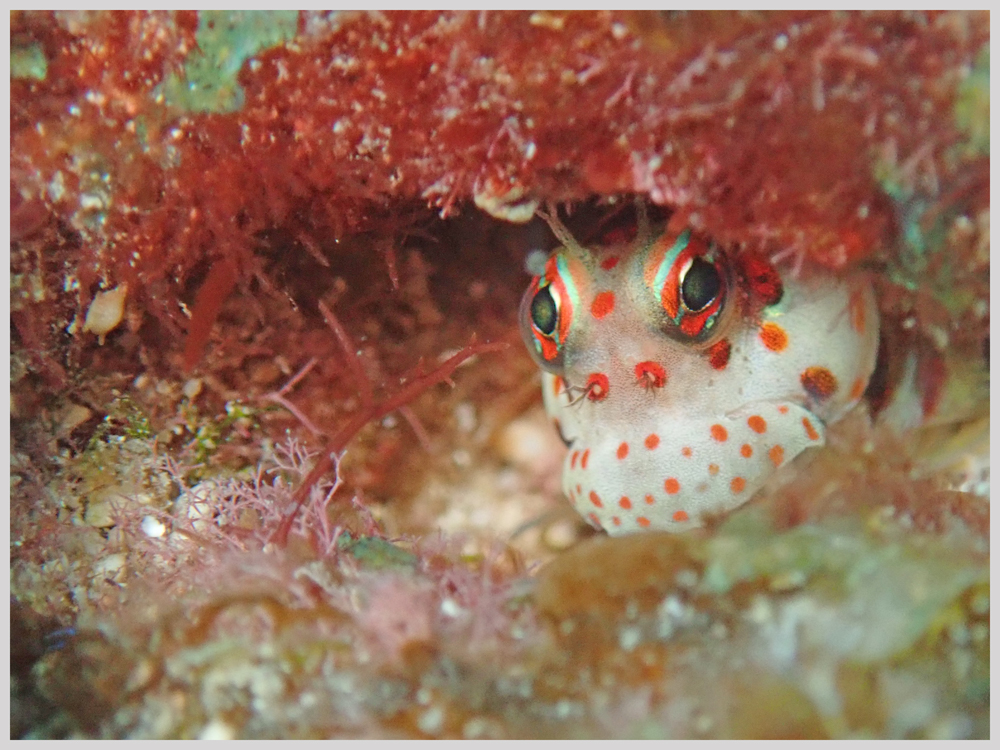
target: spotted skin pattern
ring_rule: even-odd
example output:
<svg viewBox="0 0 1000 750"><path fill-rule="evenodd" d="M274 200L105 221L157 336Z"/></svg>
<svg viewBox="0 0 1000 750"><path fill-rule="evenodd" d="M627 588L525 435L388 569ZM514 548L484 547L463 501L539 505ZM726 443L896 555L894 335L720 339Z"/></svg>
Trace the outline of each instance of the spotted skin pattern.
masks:
<svg viewBox="0 0 1000 750"><path fill-rule="evenodd" d="M570 502L591 524L613 535L648 529L679 531L702 525L705 514L727 513L748 501L772 474L807 448L824 444L826 428L859 401L875 365L878 340L878 314L870 284L861 276L812 275L799 278L778 274L765 260L729 253L689 231L649 230L641 221L639 236L629 243L583 249L555 219L548 219L562 244L551 256L543 274L533 280L522 303L521 326L528 348L543 370L544 403L569 447L564 466L563 489Z"/></svg>

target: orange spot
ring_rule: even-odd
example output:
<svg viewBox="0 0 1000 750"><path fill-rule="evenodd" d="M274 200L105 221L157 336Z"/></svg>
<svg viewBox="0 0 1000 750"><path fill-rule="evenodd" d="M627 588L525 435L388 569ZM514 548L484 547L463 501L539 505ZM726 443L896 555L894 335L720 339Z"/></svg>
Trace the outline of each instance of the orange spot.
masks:
<svg viewBox="0 0 1000 750"><path fill-rule="evenodd" d="M728 438L728 434L726 429L722 425L714 424L710 429L712 438L719 442L725 442Z"/></svg>
<svg viewBox="0 0 1000 750"><path fill-rule="evenodd" d="M642 387L647 389L654 388L662 388L666 383L668 378L665 370L660 364L650 361L645 361L637 364L634 371L638 384Z"/></svg>
<svg viewBox="0 0 1000 750"><path fill-rule="evenodd" d="M589 513L588 516L593 526L597 528L602 528L599 520L595 513Z"/></svg>
<svg viewBox="0 0 1000 750"><path fill-rule="evenodd" d="M590 491L589 498L592 503L595 507L602 508L603 504L598 494L594 491Z"/></svg>
<svg viewBox="0 0 1000 750"><path fill-rule="evenodd" d="M577 460L578 460L580 452L576 449L571 455L571 469L575 469Z"/></svg>
<svg viewBox="0 0 1000 750"><path fill-rule="evenodd" d="M730 484L731 490L734 494L738 494L744 491L746 484L746 480L743 478L738 476L733 478Z"/></svg>
<svg viewBox="0 0 1000 750"><path fill-rule="evenodd" d="M580 464L581 468L585 470L589 461L590 449L586 449L582 455Z"/></svg>
<svg viewBox="0 0 1000 750"><path fill-rule="evenodd" d="M648 527L650 524L650 520L645 517L640 516L636 520L639 526L644 527Z"/></svg>
<svg viewBox="0 0 1000 750"><path fill-rule="evenodd" d="M629 452L629 448L628 443L624 442L619 445L617 452L617 458L620 460L624 460L627 456Z"/></svg>
<svg viewBox="0 0 1000 750"><path fill-rule="evenodd" d="M683 510L677 510L673 515L673 520L680 522L687 521L689 518L688 514Z"/></svg>
<svg viewBox="0 0 1000 750"><path fill-rule="evenodd" d="M591 313L597 319L602 319L613 311L615 304L615 296L613 292L609 291L604 291L596 295L591 305Z"/></svg>
<svg viewBox="0 0 1000 750"><path fill-rule="evenodd" d="M692 451L690 447L685 446L681 449L681 453L683 457L690 458L692 455Z"/></svg>
<svg viewBox="0 0 1000 750"><path fill-rule="evenodd" d="M740 452L743 457L748 458L752 457L753 453L753 449L750 445L745 443L741 447Z"/></svg>
<svg viewBox="0 0 1000 750"><path fill-rule="evenodd" d="M678 480L674 477L670 477L666 479L664 484L666 492L671 495L676 494L680 491L680 485Z"/></svg>
<svg viewBox="0 0 1000 750"><path fill-rule="evenodd" d="M620 526L621 522L619 517L615 516L612 519L613 524L616 526Z"/></svg>
<svg viewBox="0 0 1000 750"><path fill-rule="evenodd" d="M561 376L557 376L553 381L553 391L555 396L558 396L563 388L564 384L564 380Z"/></svg>
<svg viewBox="0 0 1000 750"><path fill-rule="evenodd" d="M608 271L612 270L619 262L619 256L610 256L601 261L600 266L603 270Z"/></svg>
<svg viewBox="0 0 1000 750"><path fill-rule="evenodd" d="M863 395L865 387L863 380L860 377L853 382L851 389L849 396L853 400L859 399Z"/></svg>
<svg viewBox="0 0 1000 750"><path fill-rule="evenodd" d="M780 326L774 323L769 322L762 325L760 329L759 338L768 349L775 352L781 352L787 347L788 341L788 336L784 329Z"/></svg>
<svg viewBox="0 0 1000 750"><path fill-rule="evenodd" d="M624 496L619 499L619 504L621 508L626 510L631 509L632 505L631 500L626 496Z"/></svg>
<svg viewBox="0 0 1000 750"><path fill-rule="evenodd" d="M838 386L837 379L828 368L817 366L812 366L805 369L800 376L800 382L807 393L817 400L824 400L830 397L836 390Z"/></svg>
<svg viewBox="0 0 1000 750"><path fill-rule="evenodd" d="M647 449L652 450L656 448L660 444L660 439L658 435L654 434L651 434L646 437L644 442Z"/></svg>
<svg viewBox="0 0 1000 750"><path fill-rule="evenodd" d="M587 398L592 401L600 401L607 397L609 390L609 379L604 373L591 373L588 377L585 387Z"/></svg>
<svg viewBox="0 0 1000 750"><path fill-rule="evenodd" d="M783 405L779 405L777 408L778 412L783 415L788 413L789 410L787 406Z"/></svg>
<svg viewBox="0 0 1000 750"><path fill-rule="evenodd" d="M803 416L802 423L805 429L806 433L810 440L814 441L819 439L819 435L809 419Z"/></svg>
<svg viewBox="0 0 1000 750"><path fill-rule="evenodd" d="M780 445L775 445L769 450L768 455L773 464L777 467L781 465L784 459L784 448Z"/></svg>
<svg viewBox="0 0 1000 750"><path fill-rule="evenodd" d="M652 494L647 494L644 499L645 499L646 504L650 505L654 504L655 500L655 499Z"/></svg>
<svg viewBox="0 0 1000 750"><path fill-rule="evenodd" d="M582 488L580 484L577 484L576 487L576 491L577 495L581 495L582 493Z"/></svg>
<svg viewBox="0 0 1000 750"><path fill-rule="evenodd" d="M729 361L731 352L731 343L726 339L722 339L710 347L708 351L710 365L717 370L724 370Z"/></svg>
<svg viewBox="0 0 1000 750"><path fill-rule="evenodd" d="M708 464L708 471L711 476L716 476L719 472L719 466L713 463Z"/></svg>
<svg viewBox="0 0 1000 750"><path fill-rule="evenodd" d="M755 433L762 434L767 430L767 424L765 420L758 415L753 415L746 420L748 425ZM780 409L785 407L779 407Z"/></svg>

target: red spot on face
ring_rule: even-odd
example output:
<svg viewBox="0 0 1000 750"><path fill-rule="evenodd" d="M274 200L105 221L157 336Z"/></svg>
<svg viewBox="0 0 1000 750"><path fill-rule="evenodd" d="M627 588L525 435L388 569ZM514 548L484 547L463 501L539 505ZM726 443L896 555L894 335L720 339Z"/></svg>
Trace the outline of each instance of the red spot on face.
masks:
<svg viewBox="0 0 1000 750"><path fill-rule="evenodd" d="M580 464L581 468L585 470L589 461L590 449L586 449L582 455Z"/></svg>
<svg viewBox="0 0 1000 750"><path fill-rule="evenodd" d="M596 492L592 490L589 494L589 498L591 502L595 507L602 508L603 504L599 496Z"/></svg>
<svg viewBox="0 0 1000 750"><path fill-rule="evenodd" d="M708 471L711 476L716 476L719 472L719 466L711 462L708 466Z"/></svg>
<svg viewBox="0 0 1000 750"><path fill-rule="evenodd" d="M775 445L769 450L768 455L775 467L779 467L782 463L784 459L784 448L780 445Z"/></svg>
<svg viewBox="0 0 1000 750"><path fill-rule="evenodd" d="M596 295L591 305L591 312L595 319L602 319L612 312L615 306L615 296L613 292L609 291L603 291Z"/></svg>
<svg viewBox="0 0 1000 750"><path fill-rule="evenodd" d="M588 377L585 387L586 394L588 399L595 402L604 400L607 396L609 392L609 379L604 373L591 373Z"/></svg>
<svg viewBox="0 0 1000 750"><path fill-rule="evenodd" d="M753 453L753 448L748 444L744 443L741 447L740 451L742 456L746 458L752 457Z"/></svg>
<svg viewBox="0 0 1000 750"><path fill-rule="evenodd" d="M744 478L737 476L732 479L730 484L731 490L734 494L738 494L743 492L746 486L746 481Z"/></svg>
<svg viewBox="0 0 1000 750"><path fill-rule="evenodd" d="M608 271L612 270L619 262L619 256L610 256L601 261L600 266L603 270Z"/></svg>
<svg viewBox="0 0 1000 750"><path fill-rule="evenodd" d="M646 494L644 499L647 505L651 505L654 504L655 500L654 496L650 494Z"/></svg>
<svg viewBox="0 0 1000 750"><path fill-rule="evenodd" d="M618 460L624 460L627 456L629 451L629 447L627 443L623 441L619 446L616 453Z"/></svg>
<svg viewBox="0 0 1000 750"><path fill-rule="evenodd" d="M728 438L728 432L721 424L715 424L711 426L710 430L712 438L718 442L725 442Z"/></svg>
<svg viewBox="0 0 1000 750"><path fill-rule="evenodd" d="M673 520L679 522L683 522L688 520L689 518L688 514L683 510L677 510L673 515Z"/></svg>
<svg viewBox="0 0 1000 750"><path fill-rule="evenodd" d="M758 415L753 415L747 419L748 426L755 432L759 434L766 432L767 424L765 420ZM786 407L779 407L779 409Z"/></svg>
<svg viewBox="0 0 1000 750"><path fill-rule="evenodd" d="M645 438L644 443L648 450L652 450L656 448L660 443L660 439L658 435L654 434L650 434Z"/></svg>
<svg viewBox="0 0 1000 750"><path fill-rule="evenodd" d="M741 264L743 275L747 282L749 288L767 307L780 301L783 295L783 287L780 276L770 263L762 258L745 253L741 258Z"/></svg>
<svg viewBox="0 0 1000 750"><path fill-rule="evenodd" d="M621 508L626 510L631 509L632 505L630 498L626 496L624 496L619 499L619 504Z"/></svg>
<svg viewBox="0 0 1000 750"><path fill-rule="evenodd" d="M674 477L670 477L665 480L664 486L667 493L672 495L677 494L680 490L680 484L678 480Z"/></svg>
<svg viewBox="0 0 1000 750"><path fill-rule="evenodd" d="M588 514L588 518L594 527L600 529L601 525L599 520L595 513L592 512Z"/></svg>
<svg viewBox="0 0 1000 750"><path fill-rule="evenodd" d="M667 374L664 368L656 362L646 361L636 365L635 370L635 374L637 382L640 386L647 389L663 387L667 381Z"/></svg>
<svg viewBox="0 0 1000 750"><path fill-rule="evenodd" d="M565 383L564 379L560 376L556 376L553 381L553 392L555 396L558 396L563 389Z"/></svg>
<svg viewBox="0 0 1000 750"><path fill-rule="evenodd" d="M728 339L722 339L711 346L708 350L709 362L712 367L717 370L723 370L728 364L731 352L731 345Z"/></svg>
<svg viewBox="0 0 1000 750"><path fill-rule="evenodd" d="M777 408L778 412L783 415L788 413L789 410L787 406L783 405L779 405Z"/></svg>
<svg viewBox="0 0 1000 750"><path fill-rule="evenodd" d="M686 446L681 449L681 455L686 458L690 458L692 455L692 449Z"/></svg>
<svg viewBox="0 0 1000 750"><path fill-rule="evenodd" d="M577 484L576 487L576 492L578 496L582 494L582 488L580 484Z"/></svg>
<svg viewBox="0 0 1000 750"><path fill-rule="evenodd" d="M612 519L612 521L615 526L619 526L621 525L621 521L619 517L615 516Z"/></svg>
<svg viewBox="0 0 1000 750"><path fill-rule="evenodd" d="M802 423L804 428L809 439L814 441L819 439L819 435L818 433L809 419L803 416Z"/></svg>
<svg viewBox="0 0 1000 750"><path fill-rule="evenodd" d="M817 366L807 367L801 374L800 381L805 391L814 398L820 401L826 400L835 392L838 386L837 379L828 368Z"/></svg>
<svg viewBox="0 0 1000 750"><path fill-rule="evenodd" d="M759 333L759 337L763 344L770 350L774 352L781 352L785 350L788 344L788 338L787 334L783 328L777 324L768 322L762 325Z"/></svg>
<svg viewBox="0 0 1000 750"><path fill-rule="evenodd" d="M648 518L640 516L636 520L639 526L645 528L650 526L650 522Z"/></svg>
<svg viewBox="0 0 1000 750"><path fill-rule="evenodd" d="M571 469L575 469L577 460L578 460L580 453L577 449L571 455Z"/></svg>

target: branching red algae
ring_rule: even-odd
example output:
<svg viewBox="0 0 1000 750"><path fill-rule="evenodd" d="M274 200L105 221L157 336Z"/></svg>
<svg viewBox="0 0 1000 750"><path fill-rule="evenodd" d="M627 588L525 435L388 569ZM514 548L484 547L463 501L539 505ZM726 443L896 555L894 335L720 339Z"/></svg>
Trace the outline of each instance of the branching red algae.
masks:
<svg viewBox="0 0 1000 750"><path fill-rule="evenodd" d="M300 220L305 234L338 236L368 228L386 203L424 199L446 215L470 198L495 215L524 219L538 199L573 201L597 193L637 192L679 209L720 241L757 243L798 259L838 267L869 259L887 239L898 210L882 188L887 171L917 186L929 175L945 185L980 157L959 149L966 136L954 111L963 79L989 38L985 16L975 14L833 13L688 14L399 12L388 14L302 14L297 37L245 60L239 78L245 104L235 112L186 112L162 99L162 82L198 58L196 14L14 14L12 40L22 48L39 44L48 63L45 77L12 80L12 192L31 205L41 201L84 235L83 253L70 261L85 307L95 281L127 282L149 312L187 328L172 304L200 260L227 258L244 274L254 266L250 237L269 227ZM212 307L200 306L190 326L197 341L211 317Z"/></svg>

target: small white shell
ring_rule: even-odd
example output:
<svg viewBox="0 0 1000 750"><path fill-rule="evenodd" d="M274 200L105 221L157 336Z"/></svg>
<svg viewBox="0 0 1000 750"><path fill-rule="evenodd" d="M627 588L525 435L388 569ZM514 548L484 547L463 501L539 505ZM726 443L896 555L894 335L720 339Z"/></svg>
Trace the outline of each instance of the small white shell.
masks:
<svg viewBox="0 0 1000 750"><path fill-rule="evenodd" d="M88 309L84 325L83 332L89 332L98 335L99 343L103 345L105 335L118 326L124 316L124 307L128 288L128 284L122 284L111 290L97 293Z"/></svg>

